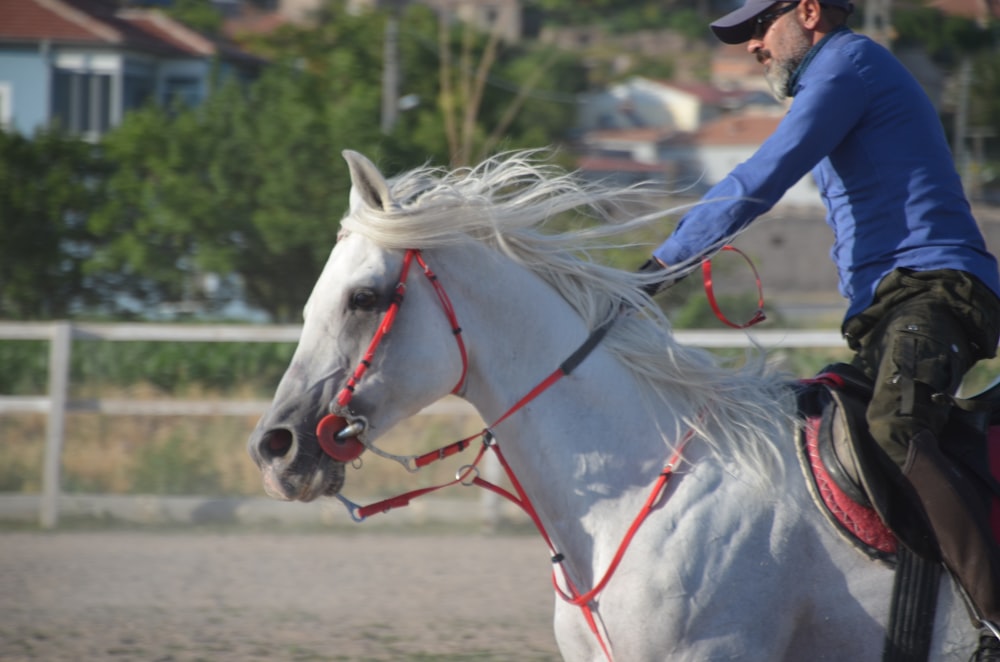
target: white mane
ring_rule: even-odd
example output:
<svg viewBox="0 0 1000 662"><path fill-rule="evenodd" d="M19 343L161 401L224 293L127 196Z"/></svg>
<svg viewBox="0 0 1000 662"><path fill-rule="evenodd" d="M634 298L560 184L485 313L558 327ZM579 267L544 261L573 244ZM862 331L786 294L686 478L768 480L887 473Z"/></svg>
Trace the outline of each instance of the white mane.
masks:
<svg viewBox="0 0 1000 662"><path fill-rule="evenodd" d="M624 309L643 311L620 316L601 343L648 386L651 407L668 408L721 456L738 457L749 471L762 473L781 469L771 438L778 426L786 426L794 411L783 375L770 374L761 351L749 352L742 366L727 365L705 350L676 343L667 319L640 289L651 278L602 265L589 258L597 250L622 246L611 239L678 213L679 208L660 210L626 222L612 222L612 213L647 199L650 190L639 187L614 188L584 183L557 167L540 162L537 150L498 155L473 168L445 169L424 167L401 174L388 182L395 204L384 210L358 204L341 222L342 230L365 235L379 245L389 249L428 248L470 241L483 242L528 268L556 288L592 330ZM583 230L542 233L545 222L568 211L605 221ZM685 430L662 430L667 440L680 440Z"/></svg>

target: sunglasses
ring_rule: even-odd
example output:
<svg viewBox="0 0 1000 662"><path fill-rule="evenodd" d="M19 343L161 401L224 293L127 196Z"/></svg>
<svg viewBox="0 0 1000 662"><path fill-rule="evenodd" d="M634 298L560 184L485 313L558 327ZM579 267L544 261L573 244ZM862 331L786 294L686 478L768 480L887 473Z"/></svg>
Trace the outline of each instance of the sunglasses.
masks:
<svg viewBox="0 0 1000 662"><path fill-rule="evenodd" d="M753 31L752 38L757 39L762 39L774 22L783 15L793 10L799 3L797 2L792 2L776 10L762 14L756 17L753 22Z"/></svg>

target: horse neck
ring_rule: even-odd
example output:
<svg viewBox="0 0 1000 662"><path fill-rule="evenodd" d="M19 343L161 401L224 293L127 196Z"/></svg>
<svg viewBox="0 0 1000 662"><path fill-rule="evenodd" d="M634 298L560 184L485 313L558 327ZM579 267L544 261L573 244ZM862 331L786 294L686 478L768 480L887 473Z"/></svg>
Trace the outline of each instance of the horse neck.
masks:
<svg viewBox="0 0 1000 662"><path fill-rule="evenodd" d="M603 542L597 540L597 521L623 521L632 516L666 460L668 449L655 424L666 430L675 430L674 420L652 421L639 380L599 344L570 376L563 378L493 429L501 449L557 544L563 549L576 549L578 559ZM456 289L455 306L469 351L469 375L465 396L489 424L497 420L556 369L588 337L589 329L562 297L538 277L519 266L486 250L484 255L464 254L445 259L449 269L460 267L483 275L476 279L440 276L448 290Z"/></svg>
<svg viewBox="0 0 1000 662"><path fill-rule="evenodd" d="M432 257L442 284L453 300L456 314L468 352L469 372L464 395L487 421L494 421L550 374L587 340L591 330L558 292L529 270L479 244L455 249L442 249ZM598 409L585 414L605 416L613 401L623 410L640 410L639 382L629 370L614 359L599 344L568 379L563 379L545 393L525 412L514 418L545 424L543 401L574 393L575 399L565 403L577 410L590 397L597 398ZM562 424L561 413L550 417Z"/></svg>

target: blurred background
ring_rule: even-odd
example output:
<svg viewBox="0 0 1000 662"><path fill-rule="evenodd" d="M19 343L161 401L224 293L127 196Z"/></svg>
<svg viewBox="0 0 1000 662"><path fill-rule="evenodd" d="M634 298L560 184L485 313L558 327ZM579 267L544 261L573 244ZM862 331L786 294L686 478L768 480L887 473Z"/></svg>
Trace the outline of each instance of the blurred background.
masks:
<svg viewBox="0 0 1000 662"><path fill-rule="evenodd" d="M335 241L350 186L342 149L364 152L388 175L425 164L461 168L514 148L551 148L548 158L587 179L623 184L651 180L663 191L652 203L672 207L691 202L760 146L787 109L772 99L756 61L741 47L723 46L712 37L707 23L740 4L733 0L0 0L0 614L0 659L315 660L557 659L551 634L547 552L517 509L460 486L357 530L338 503L288 504L267 500L244 444L292 355L303 305ZM938 110L975 213L993 252L1000 250L1000 4L995 0L861 0L850 25L888 46L918 78ZM843 308L827 251L831 240L814 183L807 176L737 244L754 262L764 283L771 358L799 377L846 357L837 330ZM477 432L484 423L462 402L446 400L388 434L384 447L398 453L422 453ZM663 295L661 304L691 343L715 339L714 351L740 361L746 337L722 331L694 278ZM394 463L369 457L349 470L345 493L361 502L450 480L462 456L412 475ZM721 305L731 319L747 319L758 304L752 275L741 258L722 254L713 265ZM611 265L634 270L670 231L669 221L602 257ZM996 377L1000 363L979 365L966 387L973 391ZM582 219L554 218L556 231Z"/></svg>
<svg viewBox="0 0 1000 662"><path fill-rule="evenodd" d="M259 477L242 446L289 360L303 304L334 242L350 185L341 149L363 151L388 174L428 163L449 167L472 165L500 151L548 146L551 159L585 178L623 183L651 180L661 185L663 207L690 202L756 149L786 111L770 96L756 61L741 48L722 45L711 36L707 22L734 7L733 0L119 0L0 0L0 417L0 494L145 495L260 497ZM921 81L938 110L989 245L1000 248L1000 9L994 0L868 0L859 4L852 25L890 47ZM843 309L827 252L830 240L814 184L807 175L739 244L759 268L767 297L768 328L836 330ZM450 406L419 417L387 442L418 453L467 435L483 424L471 410ZM750 315L757 294L744 262L723 254L714 268L724 307L732 319ZM678 329L718 327L696 279L689 279L662 300ZM365 496L384 494L416 478L375 461L348 476L348 487ZM822 346L776 353L790 371L803 376L844 355L837 339ZM671 229L663 226L635 236L633 248L611 250L604 260L633 269ZM454 470L448 464L418 477L436 483ZM986 364L973 379L982 385L997 371ZM71 323L55 341L54 321ZM581 219L556 218L555 230Z"/></svg>

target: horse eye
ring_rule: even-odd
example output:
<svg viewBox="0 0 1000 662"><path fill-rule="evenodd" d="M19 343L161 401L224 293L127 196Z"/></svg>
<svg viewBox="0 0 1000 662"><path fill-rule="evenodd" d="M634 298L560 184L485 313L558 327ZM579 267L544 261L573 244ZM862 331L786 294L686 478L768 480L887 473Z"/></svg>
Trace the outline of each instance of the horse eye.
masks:
<svg viewBox="0 0 1000 662"><path fill-rule="evenodd" d="M374 291L367 289L360 289L353 293L350 300L350 305L351 309L372 310L377 306L378 298Z"/></svg>

